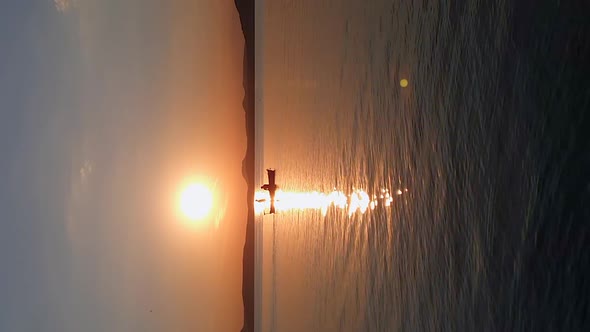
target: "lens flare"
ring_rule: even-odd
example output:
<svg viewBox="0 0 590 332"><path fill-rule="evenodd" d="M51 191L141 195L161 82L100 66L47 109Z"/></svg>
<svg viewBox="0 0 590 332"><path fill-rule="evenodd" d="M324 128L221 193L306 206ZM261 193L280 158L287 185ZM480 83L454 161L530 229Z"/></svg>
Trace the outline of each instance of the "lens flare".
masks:
<svg viewBox="0 0 590 332"><path fill-rule="evenodd" d="M377 206L382 205L388 207L393 202L393 198L388 189L382 189L379 195L370 195L363 190L356 190L347 196L344 192L335 190L329 193L323 193L315 191L311 192L289 192L277 190L275 196L275 207L277 212L295 210L320 210L324 216L330 207L345 210L350 216L357 212L364 213L369 210L374 210ZM265 212L270 208L270 198L268 192L264 191L256 191L254 200L255 212L258 214ZM404 192L397 190L395 194L400 195ZM405 192L408 191L406 187Z"/></svg>

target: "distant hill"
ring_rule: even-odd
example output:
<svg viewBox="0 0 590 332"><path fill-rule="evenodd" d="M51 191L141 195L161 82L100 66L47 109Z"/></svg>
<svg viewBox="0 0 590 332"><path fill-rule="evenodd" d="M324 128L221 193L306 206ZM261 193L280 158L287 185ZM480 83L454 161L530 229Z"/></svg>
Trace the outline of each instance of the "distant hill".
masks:
<svg viewBox="0 0 590 332"><path fill-rule="evenodd" d="M255 0L235 0L235 5L238 11L245 42L243 78L244 95L243 106L245 113L245 117L247 140L247 151L242 163L242 173L248 185L247 196L247 204L248 208L247 225L245 243L243 253L243 274L242 293L244 308L244 324L241 331L246 332L254 331L254 267L255 263L254 250L254 210L252 202L254 201L254 171L255 149L255 106L254 102L255 74L255 50L255 23L254 16Z"/></svg>

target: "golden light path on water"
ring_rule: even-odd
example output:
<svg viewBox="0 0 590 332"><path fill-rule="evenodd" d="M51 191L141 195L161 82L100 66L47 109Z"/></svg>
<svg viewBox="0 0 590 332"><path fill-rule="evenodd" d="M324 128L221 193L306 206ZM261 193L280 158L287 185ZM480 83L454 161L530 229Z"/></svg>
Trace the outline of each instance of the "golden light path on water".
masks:
<svg viewBox="0 0 590 332"><path fill-rule="evenodd" d="M392 195L388 189L382 189L380 194L371 196L363 190L357 190L348 196L341 191L335 190L329 193L324 193L315 191L311 192L288 192L278 189L275 195L275 204L276 212L295 210L320 210L324 216L330 207L333 207L345 210L351 215L357 212L364 213L369 210L373 210L379 205L390 206L394 199ZM255 194L255 201L254 203L256 215L269 210L270 206L270 197L268 191L257 191ZM394 195L401 195L409 190L406 187L403 191L399 189L395 191Z"/></svg>

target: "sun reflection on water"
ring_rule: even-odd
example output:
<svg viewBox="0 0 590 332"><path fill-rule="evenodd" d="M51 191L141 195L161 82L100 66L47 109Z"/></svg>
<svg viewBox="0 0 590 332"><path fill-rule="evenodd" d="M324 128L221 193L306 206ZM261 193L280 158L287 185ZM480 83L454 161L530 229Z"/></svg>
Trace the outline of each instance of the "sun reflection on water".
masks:
<svg viewBox="0 0 590 332"><path fill-rule="evenodd" d="M356 190L347 196L344 192L335 190L329 193L324 193L315 191L311 192L291 192L279 190L276 191L275 200L275 204L276 212L298 210L320 210L324 216L330 207L334 207L342 210L346 210L349 216L357 212L364 213L369 210L374 210L378 205L390 206L394 199L388 189L382 189L380 193L371 196L363 190ZM269 210L270 206L270 199L268 191L257 191L255 194L255 200L254 205L256 214L259 214ZM406 187L403 191L399 189L395 191L395 195L401 195L409 190Z"/></svg>

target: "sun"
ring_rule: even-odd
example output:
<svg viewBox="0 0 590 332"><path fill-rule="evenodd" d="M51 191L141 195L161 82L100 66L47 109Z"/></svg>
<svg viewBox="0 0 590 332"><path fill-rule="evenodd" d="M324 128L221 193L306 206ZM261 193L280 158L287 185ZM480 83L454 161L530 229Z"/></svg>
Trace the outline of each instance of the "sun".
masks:
<svg viewBox="0 0 590 332"><path fill-rule="evenodd" d="M198 221L204 219L211 211L213 204L213 196L210 190L205 185L198 183L191 183L184 188L181 193L180 196L179 206L181 211L184 216L192 221Z"/></svg>

